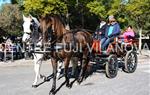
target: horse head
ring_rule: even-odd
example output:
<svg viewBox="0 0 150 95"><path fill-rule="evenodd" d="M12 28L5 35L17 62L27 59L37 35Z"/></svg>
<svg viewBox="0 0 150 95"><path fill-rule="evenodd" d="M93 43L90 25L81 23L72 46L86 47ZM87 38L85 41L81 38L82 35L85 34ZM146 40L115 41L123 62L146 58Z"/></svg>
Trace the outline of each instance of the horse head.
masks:
<svg viewBox="0 0 150 95"><path fill-rule="evenodd" d="M40 22L40 30L42 31L43 35L43 42L48 42L50 38L50 42L51 41L55 38L58 38L64 34L64 32L66 32L65 26L60 18L61 17L59 17L56 15L50 16L52 15L47 15L43 17L41 17Z"/></svg>
<svg viewBox="0 0 150 95"><path fill-rule="evenodd" d="M23 26L23 30L24 34L23 35L22 42L26 43L29 42L30 39L32 38L32 40L38 40L36 39L39 38L39 35L37 31L38 31L38 28L40 25L39 21L34 17L30 15L30 16L27 17L23 15L23 22L24 20ZM35 38L33 39L32 37L33 37Z"/></svg>
<svg viewBox="0 0 150 95"><path fill-rule="evenodd" d="M46 15L46 16L40 18L40 29L43 35L43 42L48 42L49 36L49 34L51 34L53 29L54 23L53 25L53 20L50 16Z"/></svg>

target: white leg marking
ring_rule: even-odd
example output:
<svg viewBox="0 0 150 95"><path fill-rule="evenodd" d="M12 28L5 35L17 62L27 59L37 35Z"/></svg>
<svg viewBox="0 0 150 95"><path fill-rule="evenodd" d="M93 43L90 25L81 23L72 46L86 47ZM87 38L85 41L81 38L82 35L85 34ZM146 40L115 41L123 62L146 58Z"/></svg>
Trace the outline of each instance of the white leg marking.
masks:
<svg viewBox="0 0 150 95"><path fill-rule="evenodd" d="M59 62L58 60L58 65L57 74L57 78L59 78L63 64L63 62Z"/></svg>
<svg viewBox="0 0 150 95"><path fill-rule="evenodd" d="M40 69L42 62L43 54L34 54L34 64L35 78L33 84L34 85L36 85L38 81L38 80L40 77Z"/></svg>

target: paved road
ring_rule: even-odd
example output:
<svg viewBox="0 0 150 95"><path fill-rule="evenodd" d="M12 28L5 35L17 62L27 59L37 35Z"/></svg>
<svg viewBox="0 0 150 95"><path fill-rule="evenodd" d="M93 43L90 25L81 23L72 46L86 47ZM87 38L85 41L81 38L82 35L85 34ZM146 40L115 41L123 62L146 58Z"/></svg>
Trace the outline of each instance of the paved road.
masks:
<svg viewBox="0 0 150 95"><path fill-rule="evenodd" d="M105 75L104 73L98 72L100 71L95 72L90 76L80 85L76 85L76 83L74 83L72 88L70 89L66 88L64 84L55 95L150 95L150 90L149 92L150 86L150 57L141 57L140 55L140 58L137 70L134 73L130 74L124 73L121 69L118 73L117 77L113 79L108 79ZM49 81L44 83L37 88L32 88L31 85L34 78L33 65L32 60L20 60L13 63L7 62L9 63L0 63L0 95L48 95L49 91L51 87L52 80ZM52 70L51 66L47 60L46 62L44 62L41 69L43 74L47 75L47 76L51 74ZM57 83L57 89L64 82L64 78L61 78ZM73 79L70 80L73 81Z"/></svg>

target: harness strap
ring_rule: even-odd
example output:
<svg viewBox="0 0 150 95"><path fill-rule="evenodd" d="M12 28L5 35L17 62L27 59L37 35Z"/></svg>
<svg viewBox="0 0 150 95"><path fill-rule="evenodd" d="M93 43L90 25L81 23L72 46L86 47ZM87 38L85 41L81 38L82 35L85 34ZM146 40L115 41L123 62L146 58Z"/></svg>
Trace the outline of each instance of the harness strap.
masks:
<svg viewBox="0 0 150 95"><path fill-rule="evenodd" d="M25 32L26 34L31 35L31 33Z"/></svg>
<svg viewBox="0 0 150 95"><path fill-rule="evenodd" d="M73 49L77 48L76 47L76 43L75 36L75 32L73 32Z"/></svg>

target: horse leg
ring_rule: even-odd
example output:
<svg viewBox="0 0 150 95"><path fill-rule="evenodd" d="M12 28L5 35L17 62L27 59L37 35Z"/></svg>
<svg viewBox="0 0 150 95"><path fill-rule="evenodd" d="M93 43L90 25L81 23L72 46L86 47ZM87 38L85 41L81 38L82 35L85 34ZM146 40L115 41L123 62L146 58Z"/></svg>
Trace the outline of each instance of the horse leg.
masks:
<svg viewBox="0 0 150 95"><path fill-rule="evenodd" d="M61 72L63 64L63 62L58 62L58 68L57 75L57 79L59 79Z"/></svg>
<svg viewBox="0 0 150 95"><path fill-rule="evenodd" d="M78 64L78 58L76 57L72 57L70 63L72 64L72 68L71 75L74 76L75 76L76 71Z"/></svg>
<svg viewBox="0 0 150 95"><path fill-rule="evenodd" d="M66 84L66 85L69 89L70 87L68 74L68 68L70 60L70 58L66 57L68 58L65 58L64 63L64 65L65 77L66 82L65 80Z"/></svg>
<svg viewBox="0 0 150 95"><path fill-rule="evenodd" d="M35 77L34 81L32 85L32 87L37 87L37 83L39 78L40 78L40 69L42 62L42 58L43 56L42 55L34 54L34 65Z"/></svg>
<svg viewBox="0 0 150 95"><path fill-rule="evenodd" d="M56 82L57 70L57 60L53 58L51 59L53 70L53 80L52 87L50 91L49 95L55 95L56 86Z"/></svg>
<svg viewBox="0 0 150 95"><path fill-rule="evenodd" d="M77 82L80 84L83 80L85 76L85 74L88 64L89 60L87 56L88 55L83 54L83 56L81 64L81 69Z"/></svg>

